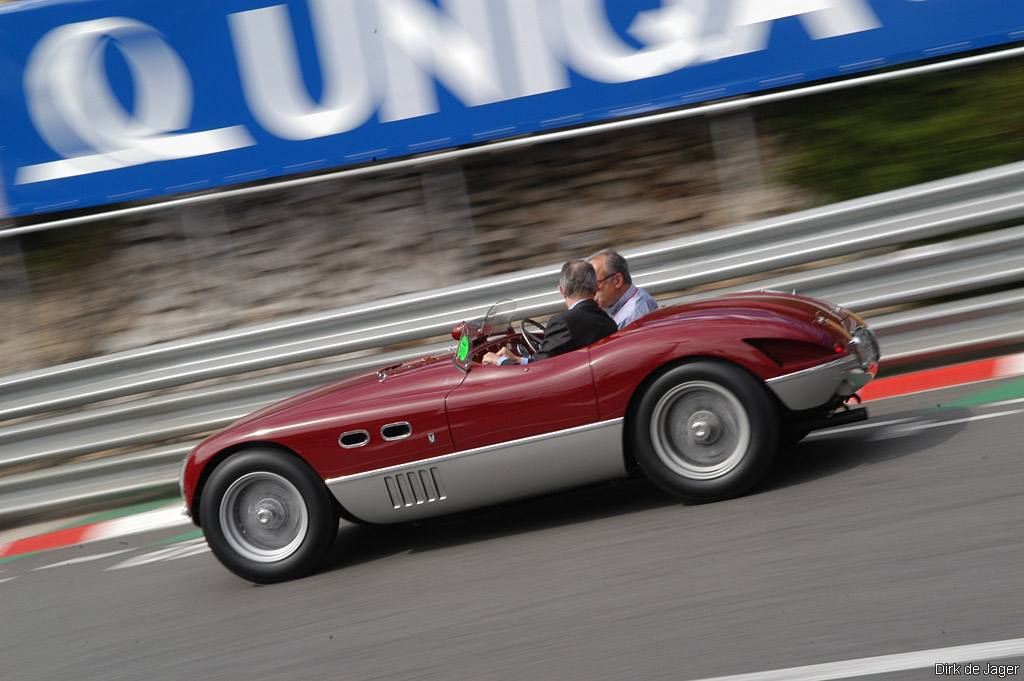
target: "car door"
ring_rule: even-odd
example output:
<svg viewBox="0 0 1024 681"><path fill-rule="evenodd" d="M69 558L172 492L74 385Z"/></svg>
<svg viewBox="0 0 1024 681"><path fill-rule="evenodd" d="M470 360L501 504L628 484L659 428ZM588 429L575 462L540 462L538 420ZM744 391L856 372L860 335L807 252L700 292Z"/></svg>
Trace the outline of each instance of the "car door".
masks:
<svg viewBox="0 0 1024 681"><path fill-rule="evenodd" d="M538 362L520 366L493 366L473 363L463 382L450 392L446 400L447 413L455 451L465 451L596 423L598 414L588 350L584 348Z"/></svg>

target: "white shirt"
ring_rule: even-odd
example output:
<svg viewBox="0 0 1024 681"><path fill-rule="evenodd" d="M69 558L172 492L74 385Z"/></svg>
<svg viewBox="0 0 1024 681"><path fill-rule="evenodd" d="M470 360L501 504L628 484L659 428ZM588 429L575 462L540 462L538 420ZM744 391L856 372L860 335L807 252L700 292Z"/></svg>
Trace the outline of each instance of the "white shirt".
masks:
<svg viewBox="0 0 1024 681"><path fill-rule="evenodd" d="M616 322L619 330L625 326L658 308L658 303L646 291L631 284L618 301L608 309L608 313Z"/></svg>

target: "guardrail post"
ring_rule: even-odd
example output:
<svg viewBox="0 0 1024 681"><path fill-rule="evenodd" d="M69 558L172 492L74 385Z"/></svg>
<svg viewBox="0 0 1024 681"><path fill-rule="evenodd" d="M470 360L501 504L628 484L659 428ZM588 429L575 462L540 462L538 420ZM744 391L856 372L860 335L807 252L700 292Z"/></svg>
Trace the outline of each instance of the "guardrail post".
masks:
<svg viewBox="0 0 1024 681"><path fill-rule="evenodd" d="M749 107L707 116L714 154L716 171L719 184L724 225L740 224L759 217L758 206L765 183L758 140L753 115Z"/></svg>
<svg viewBox="0 0 1024 681"><path fill-rule="evenodd" d="M229 309L224 321L241 318L240 312L248 307L250 301L237 260L223 203L185 206L179 214L194 279L195 292L212 289L216 292L211 302L219 308ZM221 315L223 310L218 308L217 315Z"/></svg>
<svg viewBox="0 0 1024 681"><path fill-rule="evenodd" d="M419 172L425 209L430 227L431 238L438 264L438 271L445 274L446 282L480 274L474 270L479 259L470 199L461 162L456 160L445 164L423 167Z"/></svg>
<svg viewBox="0 0 1024 681"><path fill-rule="evenodd" d="M19 238L15 237L10 239L0 239L0 315L5 321L6 328L4 336L8 343L33 336L37 332L32 295L32 291ZM0 345L13 353L18 353L17 345L10 347L5 343ZM6 373L3 361L0 361L0 373Z"/></svg>

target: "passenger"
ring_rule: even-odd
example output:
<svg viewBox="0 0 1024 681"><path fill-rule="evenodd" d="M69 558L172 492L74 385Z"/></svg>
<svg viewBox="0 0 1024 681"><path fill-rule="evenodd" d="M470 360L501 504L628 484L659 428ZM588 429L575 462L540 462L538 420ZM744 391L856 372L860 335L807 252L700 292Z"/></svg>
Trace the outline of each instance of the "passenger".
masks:
<svg viewBox="0 0 1024 681"><path fill-rule="evenodd" d="M482 363L496 365L523 364L556 356L591 344L617 331L614 321L593 301L597 285L597 275L592 265L582 260L573 260L565 263L561 270L559 290L564 299L567 310L553 316L547 323L544 338L538 351L530 358L522 358L503 347L498 353L487 352Z"/></svg>
<svg viewBox="0 0 1024 681"><path fill-rule="evenodd" d="M608 248L595 253L586 260L595 268L597 278L596 301L615 321L619 330L623 328L634 321L658 308L658 304L648 292L632 284L627 262L624 257L612 249Z"/></svg>

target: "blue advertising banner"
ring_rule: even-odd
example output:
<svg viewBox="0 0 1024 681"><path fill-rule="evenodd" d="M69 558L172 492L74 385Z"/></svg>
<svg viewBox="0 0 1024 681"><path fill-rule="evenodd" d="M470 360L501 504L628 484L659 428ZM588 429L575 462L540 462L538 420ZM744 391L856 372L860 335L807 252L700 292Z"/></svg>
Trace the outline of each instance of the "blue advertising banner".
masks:
<svg viewBox="0 0 1024 681"><path fill-rule="evenodd" d="M872 69L891 64L1024 40L1024 2L1017 0L287 0L27 0L0 8L0 111L0 165L8 215L23 216L174 193L401 156L618 117Z"/></svg>

